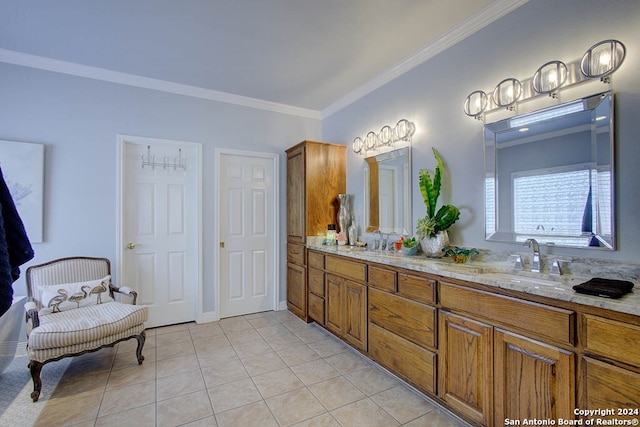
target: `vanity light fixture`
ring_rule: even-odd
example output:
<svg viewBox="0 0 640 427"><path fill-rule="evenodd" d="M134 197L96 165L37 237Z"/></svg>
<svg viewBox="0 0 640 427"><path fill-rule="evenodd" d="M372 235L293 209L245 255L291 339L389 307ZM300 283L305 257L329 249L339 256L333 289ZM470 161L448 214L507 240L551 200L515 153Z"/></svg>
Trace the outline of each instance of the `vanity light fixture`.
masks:
<svg viewBox="0 0 640 427"><path fill-rule="evenodd" d="M486 109L488 105L488 95L483 91L478 90L473 92L466 98L464 106L464 111L466 115L479 119Z"/></svg>
<svg viewBox="0 0 640 427"><path fill-rule="evenodd" d="M405 119L400 119L393 128L387 125L383 126L379 132L369 131L366 135L364 139L357 137L353 140L352 149L357 154L363 154L368 151L376 151L382 147L391 147L398 141L410 142L415 132L415 125L411 122Z"/></svg>
<svg viewBox="0 0 640 427"><path fill-rule="evenodd" d="M550 61L538 68L532 79L532 85L535 91L542 94L548 94L553 97L557 97L557 89L565 83L567 76L567 66L561 61Z"/></svg>
<svg viewBox="0 0 640 427"><path fill-rule="evenodd" d="M604 81L608 82L608 76L619 68L626 56L626 50L625 46L622 42L611 39L602 41L594 45L586 51L582 58L580 65L581 72L587 77L592 78L599 78Z"/></svg>
<svg viewBox="0 0 640 427"><path fill-rule="evenodd" d="M522 85L520 81L514 78L507 78L500 82L495 88L493 92L493 100L498 107L503 107L509 109L513 109L515 104L520 98L522 94Z"/></svg>
<svg viewBox="0 0 640 427"><path fill-rule="evenodd" d="M484 114L502 107L514 111L517 103L545 94L556 98L560 89L578 84L598 77L603 83L610 84L610 75L620 67L626 57L626 49L624 44L618 40L608 39L595 44L585 52L581 59L567 64L558 60L548 62L537 69L532 78L523 81L513 78L504 79L495 87L490 96L482 90L473 91L467 97L464 103L464 111L467 116L480 120L484 119Z"/></svg>

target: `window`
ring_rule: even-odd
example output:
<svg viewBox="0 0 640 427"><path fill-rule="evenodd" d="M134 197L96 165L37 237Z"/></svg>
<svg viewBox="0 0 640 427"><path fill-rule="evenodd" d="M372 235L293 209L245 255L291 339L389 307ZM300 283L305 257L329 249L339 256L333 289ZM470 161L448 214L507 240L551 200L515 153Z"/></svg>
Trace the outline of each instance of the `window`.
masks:
<svg viewBox="0 0 640 427"><path fill-rule="evenodd" d="M597 172L589 164L566 167L559 169L526 171L512 175L514 210L513 222L517 240L522 241L531 236L553 235L556 243L589 246L594 232L599 234L598 220L600 212L594 201L607 194L597 194L605 187L610 189L609 182L604 175L600 177L600 181L606 180L607 186L597 186ZM610 218L601 218L606 220L610 228Z"/></svg>

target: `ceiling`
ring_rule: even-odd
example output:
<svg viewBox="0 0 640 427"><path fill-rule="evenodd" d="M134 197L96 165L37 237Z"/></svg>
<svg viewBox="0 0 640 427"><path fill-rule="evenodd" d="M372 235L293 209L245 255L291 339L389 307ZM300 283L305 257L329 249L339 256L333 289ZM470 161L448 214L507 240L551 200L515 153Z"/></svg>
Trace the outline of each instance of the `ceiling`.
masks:
<svg viewBox="0 0 640 427"><path fill-rule="evenodd" d="M428 59L523 4L528 0L164 0L112 0L99 2L82 0L0 0L0 61L197 96L264 108L287 107L293 114L326 116Z"/></svg>

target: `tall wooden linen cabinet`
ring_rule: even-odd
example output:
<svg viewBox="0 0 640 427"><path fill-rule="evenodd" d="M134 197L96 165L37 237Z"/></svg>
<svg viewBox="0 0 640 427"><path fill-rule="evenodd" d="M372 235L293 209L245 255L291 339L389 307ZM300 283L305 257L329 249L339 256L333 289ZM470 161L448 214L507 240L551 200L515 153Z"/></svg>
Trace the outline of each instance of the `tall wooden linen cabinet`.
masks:
<svg viewBox="0 0 640 427"><path fill-rule="evenodd" d="M302 319L308 322L307 305L308 290L306 268L306 248L307 236L326 236L327 225L337 223L337 195L346 192L346 146L312 141L304 141L286 150L287 158L287 306L289 310Z"/></svg>

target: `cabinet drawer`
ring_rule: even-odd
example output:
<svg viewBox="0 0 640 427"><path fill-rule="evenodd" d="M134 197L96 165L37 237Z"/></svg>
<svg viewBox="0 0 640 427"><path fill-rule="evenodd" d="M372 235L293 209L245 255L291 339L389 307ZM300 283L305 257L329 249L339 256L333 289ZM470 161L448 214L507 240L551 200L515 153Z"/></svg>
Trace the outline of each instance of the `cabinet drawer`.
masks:
<svg viewBox="0 0 640 427"><path fill-rule="evenodd" d="M287 261L299 265L305 265L305 246L303 245L287 244Z"/></svg>
<svg viewBox="0 0 640 427"><path fill-rule="evenodd" d="M625 408L640 407L640 374L633 372L596 360L585 357L583 359L586 382L584 389L585 398L584 407L590 409L611 407L614 402L618 408Z"/></svg>
<svg viewBox="0 0 640 427"><path fill-rule="evenodd" d="M402 273L398 273L398 294L429 304L435 304L436 300L436 280L414 276Z"/></svg>
<svg viewBox="0 0 640 427"><path fill-rule="evenodd" d="M573 311L567 310L490 293L441 282L440 291L440 302L442 307L464 311L506 325L510 325L533 333L540 336L547 337L561 342L574 344L575 315Z"/></svg>
<svg viewBox="0 0 640 427"><path fill-rule="evenodd" d="M324 326L325 322L325 302L324 298L317 296L313 294L309 294L308 301L308 313L310 318L316 321L320 325Z"/></svg>
<svg viewBox="0 0 640 427"><path fill-rule="evenodd" d="M640 367L640 352L636 351L640 338L640 327L616 321L590 315L585 315L586 332L585 349L606 357L625 363Z"/></svg>
<svg viewBox="0 0 640 427"><path fill-rule="evenodd" d="M391 292L396 292L396 272L389 270L376 267L369 266L368 271L368 284L370 287L374 287L384 291Z"/></svg>
<svg viewBox="0 0 640 427"><path fill-rule="evenodd" d="M321 270L324 270L324 260L325 258L323 254L321 254L314 252L309 252L308 255L308 266L314 268Z"/></svg>
<svg viewBox="0 0 640 427"><path fill-rule="evenodd" d="M366 282L366 274L367 268L366 264L331 256L326 256L325 261L325 268L327 272L334 273L339 276L344 277L361 282Z"/></svg>
<svg viewBox="0 0 640 427"><path fill-rule="evenodd" d="M384 366L394 372L398 374L419 388L432 394L436 394L436 355L431 352L372 323L369 323L369 355Z"/></svg>
<svg viewBox="0 0 640 427"><path fill-rule="evenodd" d="M411 301L405 298L390 294L371 288L369 288L369 321L410 341L421 346L435 348L436 344L436 308Z"/></svg>
<svg viewBox="0 0 640 427"><path fill-rule="evenodd" d="M325 293L324 278L324 272L313 268L309 268L308 273L308 280L309 292L316 295L320 297L324 297Z"/></svg>

